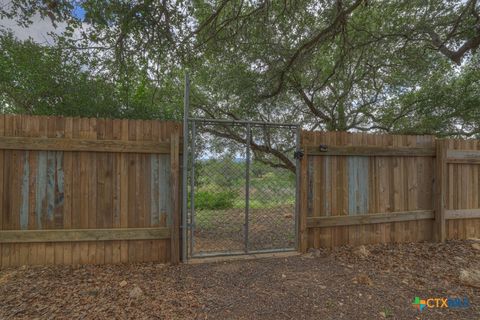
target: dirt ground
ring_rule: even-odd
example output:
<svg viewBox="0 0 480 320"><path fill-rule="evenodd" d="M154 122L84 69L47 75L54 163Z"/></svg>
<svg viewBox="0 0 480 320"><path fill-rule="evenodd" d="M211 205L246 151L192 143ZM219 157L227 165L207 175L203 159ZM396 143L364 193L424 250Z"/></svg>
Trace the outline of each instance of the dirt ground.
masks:
<svg viewBox="0 0 480 320"><path fill-rule="evenodd" d="M0 319L246 319L472 319L480 319L480 289L465 283L459 277L462 270L480 270L480 242L469 241L428 244L378 245L355 248L339 248L331 252L315 251L299 256L203 264L173 266L149 264L107 266L63 267L25 267L0 271ZM422 298L437 297L468 297L470 307L463 309L426 309L420 312L411 305L415 296Z"/></svg>
<svg viewBox="0 0 480 320"><path fill-rule="evenodd" d="M224 210L215 210L203 211L199 210L196 217L195 240L195 245L194 249L195 253L228 252L242 251L245 245L244 240L244 233L245 213L244 209L228 209ZM249 216L249 248L251 251L258 250L265 250L289 248L293 248L295 244L294 236L295 232L294 205L284 205L279 207L256 209L250 209Z"/></svg>

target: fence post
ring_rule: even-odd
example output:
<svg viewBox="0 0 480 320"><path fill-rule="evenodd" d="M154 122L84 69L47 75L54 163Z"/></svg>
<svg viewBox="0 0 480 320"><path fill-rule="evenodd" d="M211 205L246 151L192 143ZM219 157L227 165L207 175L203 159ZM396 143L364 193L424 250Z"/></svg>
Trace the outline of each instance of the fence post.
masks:
<svg viewBox="0 0 480 320"><path fill-rule="evenodd" d="M170 140L170 160L171 166L170 170L171 186L172 215L171 226L171 264L178 264L180 260L180 235L179 231L180 219L179 187L179 133L177 129L172 134Z"/></svg>
<svg viewBox="0 0 480 320"><path fill-rule="evenodd" d="M435 184L435 223L434 232L435 240L439 242L444 242L446 238L445 206L446 202L445 203L447 188L447 164L446 160L447 154L447 141L443 140L436 140L436 149Z"/></svg>
<svg viewBox="0 0 480 320"><path fill-rule="evenodd" d="M298 222L299 242L299 246L298 250L303 253L306 253L308 246L307 219L307 206L308 198L307 200L308 174L308 158L307 149L305 145L305 135L303 131L301 131L301 149L303 150L304 154L300 162L300 201Z"/></svg>

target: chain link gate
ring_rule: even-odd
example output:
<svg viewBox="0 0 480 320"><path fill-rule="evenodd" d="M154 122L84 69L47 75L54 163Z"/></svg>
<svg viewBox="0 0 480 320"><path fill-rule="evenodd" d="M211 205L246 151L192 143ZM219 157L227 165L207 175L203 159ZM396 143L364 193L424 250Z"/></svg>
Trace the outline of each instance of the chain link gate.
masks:
<svg viewBox="0 0 480 320"><path fill-rule="evenodd" d="M187 217L187 239L188 257L243 254L294 250L296 246L297 204L297 176L298 160L293 157L299 146L299 126L290 124L279 124L245 121L212 120L204 119L188 119L187 150Z"/></svg>

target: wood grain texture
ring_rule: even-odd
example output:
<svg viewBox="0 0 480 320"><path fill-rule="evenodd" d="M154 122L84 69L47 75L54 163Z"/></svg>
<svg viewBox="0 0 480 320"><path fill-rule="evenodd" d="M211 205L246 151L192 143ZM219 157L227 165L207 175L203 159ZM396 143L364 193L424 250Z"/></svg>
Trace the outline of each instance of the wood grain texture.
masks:
<svg viewBox="0 0 480 320"><path fill-rule="evenodd" d="M480 164L480 150L459 150L451 149L446 151L446 161L449 163L453 163L474 164Z"/></svg>
<svg viewBox="0 0 480 320"><path fill-rule="evenodd" d="M9 150L37 150L60 151L77 151L100 152L104 152L145 153L170 153L170 145L168 142L136 141L101 140L79 139L51 138L17 137L0 137L0 149ZM106 120L99 120L103 122Z"/></svg>
<svg viewBox="0 0 480 320"><path fill-rule="evenodd" d="M429 220L434 219L434 215L433 210L420 210L416 211L411 211L387 213L367 214L352 216L319 217L315 217L307 218L307 226L310 228L332 227L341 226L360 225L371 224L386 223L421 220Z"/></svg>
<svg viewBox="0 0 480 320"><path fill-rule="evenodd" d="M45 230L8 230L0 231L0 243L21 243L44 242L74 242L78 241L133 240L162 239L169 239L172 231L168 228L130 228L126 229L120 228L115 229L75 229L61 230L57 229Z"/></svg>
<svg viewBox="0 0 480 320"><path fill-rule="evenodd" d="M169 190L164 190L165 197L158 196L161 183L163 188L170 188L170 133L177 132L179 145L182 135L176 122L51 117L14 115L0 115L0 232L4 237L8 233L9 241L0 242L0 268L28 264L95 264L151 261L169 262L171 250L169 236L171 229L165 223L172 215ZM148 231L150 236L129 235L129 231L139 229L159 229L164 231ZM161 182L162 172L169 172ZM117 237L117 231L121 233L122 237ZM167 157L168 161L160 160Z"/></svg>
<svg viewBox="0 0 480 320"><path fill-rule="evenodd" d="M432 217L434 192L433 187L435 152L435 141L433 136L408 136L337 132L303 132L306 143L303 148L306 155L306 177L302 179L301 188L305 190L306 199L300 202L306 201L306 215L308 222L307 231L308 239L299 241L306 243L306 247L333 247L346 244L350 245L431 240L433 221ZM327 151L320 151L319 145L327 145ZM405 215L405 212L420 212L419 215Z"/></svg>
<svg viewBox="0 0 480 320"><path fill-rule="evenodd" d="M435 147L404 147L398 146L394 147L376 146L363 145L359 146L343 146L328 144L322 144L323 148L321 149L318 145L312 146L306 146L306 149L310 155L317 156L381 156L404 157L402 156L411 157L413 156L418 157L431 157L435 156ZM342 134L349 134L347 133L339 133Z"/></svg>
<svg viewBox="0 0 480 320"><path fill-rule="evenodd" d="M447 174L448 176L446 157L447 159L447 147L446 142L441 140L437 140L436 162L435 183L435 238L437 241L444 242L446 239L446 227L445 216L446 204L447 180Z"/></svg>
<svg viewBox="0 0 480 320"><path fill-rule="evenodd" d="M178 264L180 261L180 222L181 218L180 207L180 201L179 194L180 196L179 179L179 150L180 146L179 141L179 136L178 132L172 133L170 142L171 144L171 149L170 153L171 157L170 173L171 181L171 194L172 212L171 235L171 264Z"/></svg>
<svg viewBox="0 0 480 320"><path fill-rule="evenodd" d="M298 229L298 250L304 253L307 251L309 244L307 229L307 225L308 205L309 202L308 197L308 189L311 179L308 178L308 162L309 160L308 153L305 148L305 153L303 157L300 162L300 196L299 194L300 202L299 206ZM300 137L301 143L302 148L304 148L306 141L307 137L307 133L302 132Z"/></svg>
<svg viewBox="0 0 480 320"><path fill-rule="evenodd" d="M479 187L480 177L480 168L479 163L476 159L480 151L480 140L467 140L449 139L444 142L448 145L447 156L447 193L445 199L446 239L455 239L476 238L480 237L480 218L477 214L480 207L480 191Z"/></svg>
<svg viewBox="0 0 480 320"><path fill-rule="evenodd" d="M475 219L480 218L480 209L457 209L455 210L446 210L445 213L445 219L447 220L460 219Z"/></svg>

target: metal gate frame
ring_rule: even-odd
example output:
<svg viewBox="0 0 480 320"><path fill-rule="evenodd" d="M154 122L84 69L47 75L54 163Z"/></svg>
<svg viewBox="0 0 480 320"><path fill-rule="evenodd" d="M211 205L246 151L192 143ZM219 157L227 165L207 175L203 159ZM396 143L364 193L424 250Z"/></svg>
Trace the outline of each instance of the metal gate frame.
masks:
<svg viewBox="0 0 480 320"><path fill-rule="evenodd" d="M183 133L183 157L182 180L182 261L186 262L190 258L209 257L213 256L234 255L274 252L280 252L298 250L298 238L299 234L298 229L299 203L300 171L300 161L299 157L295 157L295 212L294 223L295 243L294 248L271 249L250 251L248 247L249 225L250 193L250 170L251 158L250 154L251 128L259 126L276 127L282 127L295 129L295 153L300 152L300 140L301 128L299 124L266 122L243 120L213 119L195 118L189 116L189 105L190 83L188 74L185 74L185 80ZM195 255L189 253L189 248L193 248L193 230L195 222L194 188L194 168L193 163L194 159L196 123L211 124L221 124L244 125L247 131L246 140L245 197L245 222L244 237L245 247L243 252L217 252L209 254ZM188 220L188 183L190 182L191 191L191 218L189 225ZM189 156L192 163L192 178L188 182L188 164ZM190 146L192 151L189 154L189 127L190 123L193 138Z"/></svg>

